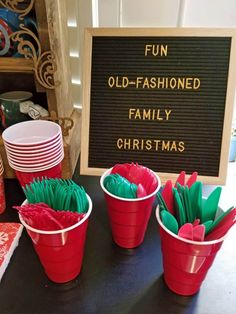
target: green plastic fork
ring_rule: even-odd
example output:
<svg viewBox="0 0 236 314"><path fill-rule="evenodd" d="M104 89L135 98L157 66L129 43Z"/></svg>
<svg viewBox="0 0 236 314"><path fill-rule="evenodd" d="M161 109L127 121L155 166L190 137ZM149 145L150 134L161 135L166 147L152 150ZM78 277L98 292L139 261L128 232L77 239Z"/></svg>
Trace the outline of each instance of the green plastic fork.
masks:
<svg viewBox="0 0 236 314"><path fill-rule="evenodd" d="M47 178L40 181L39 179L35 179L30 185L26 185L23 190L29 203L38 203L42 202L45 203L52 208L56 210L69 210L69 211L82 213L87 212L88 208L88 202L85 190L74 182L73 180L69 179L52 179L54 178L47 179Z"/></svg>

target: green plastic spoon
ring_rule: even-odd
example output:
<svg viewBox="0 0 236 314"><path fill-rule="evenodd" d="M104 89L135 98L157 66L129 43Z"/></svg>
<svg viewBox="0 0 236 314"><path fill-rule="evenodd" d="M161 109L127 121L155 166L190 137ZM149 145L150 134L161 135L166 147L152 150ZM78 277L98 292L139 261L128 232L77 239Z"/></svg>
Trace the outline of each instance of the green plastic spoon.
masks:
<svg viewBox="0 0 236 314"><path fill-rule="evenodd" d="M202 223L209 220L214 220L218 206L219 201L222 189L221 187L218 187L213 190L213 191L208 197L205 201L202 207L202 209L200 213L200 218Z"/></svg>
<svg viewBox="0 0 236 314"><path fill-rule="evenodd" d="M163 223L167 229L176 234L178 234L178 223L176 219L171 213L166 210L161 210L160 215Z"/></svg>
<svg viewBox="0 0 236 314"><path fill-rule="evenodd" d="M137 190L137 185L128 181L127 179L123 177L118 174L111 174L104 178L104 187L111 193L117 196L125 198L129 198L133 199L136 198Z"/></svg>

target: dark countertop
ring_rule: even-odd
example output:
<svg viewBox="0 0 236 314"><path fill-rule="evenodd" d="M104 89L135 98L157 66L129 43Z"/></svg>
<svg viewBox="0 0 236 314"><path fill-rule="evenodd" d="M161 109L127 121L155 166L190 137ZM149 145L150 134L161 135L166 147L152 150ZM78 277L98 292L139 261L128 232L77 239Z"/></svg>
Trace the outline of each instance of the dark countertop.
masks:
<svg viewBox="0 0 236 314"><path fill-rule="evenodd" d="M48 280L35 253L30 239L25 230L6 270L0 283L0 314L86 314L150 314L154 313L167 314L193 313L200 314L231 314L236 313L236 251L235 247L236 235L236 228L233 228L217 256L200 290L196 295L189 297L179 296L171 292L166 286L163 280L162 261L158 228L153 209L144 242L140 247L131 250L120 248L113 243L111 236L104 198L99 183L100 177L82 176L73 177L78 184L83 185L93 201L93 211L89 223L83 266L81 273L74 281L66 284L54 284ZM7 203L7 208L4 214L0 215L0 221L18 221L18 215L11 205L20 205L25 198L18 182L12 179L6 179L5 184ZM208 191L211 187L204 189Z"/></svg>

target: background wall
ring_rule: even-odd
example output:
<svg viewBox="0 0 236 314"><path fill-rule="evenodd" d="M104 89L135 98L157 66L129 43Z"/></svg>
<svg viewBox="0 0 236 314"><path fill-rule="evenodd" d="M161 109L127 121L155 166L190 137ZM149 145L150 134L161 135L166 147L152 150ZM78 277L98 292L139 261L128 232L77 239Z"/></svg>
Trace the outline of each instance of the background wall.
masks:
<svg viewBox="0 0 236 314"><path fill-rule="evenodd" d="M71 77L72 95L73 99L74 107L81 108L82 104L81 100L82 98L82 84L83 52L83 48L84 28L93 26L93 0L64 0L66 4L67 23L69 38L64 40L69 44L69 53L71 72Z"/></svg>
<svg viewBox="0 0 236 314"><path fill-rule="evenodd" d="M99 25L101 27L108 27L112 26L121 27L174 27L178 26L187 27L236 27L236 1L234 0L181 0L127 0L97 0Z"/></svg>
<svg viewBox="0 0 236 314"><path fill-rule="evenodd" d="M82 105L81 99L82 89L83 45L84 27L95 27L215 27L227 27L232 28L236 27L236 0L144 0L66 0L67 9L70 51L72 82L74 105L80 109Z"/></svg>

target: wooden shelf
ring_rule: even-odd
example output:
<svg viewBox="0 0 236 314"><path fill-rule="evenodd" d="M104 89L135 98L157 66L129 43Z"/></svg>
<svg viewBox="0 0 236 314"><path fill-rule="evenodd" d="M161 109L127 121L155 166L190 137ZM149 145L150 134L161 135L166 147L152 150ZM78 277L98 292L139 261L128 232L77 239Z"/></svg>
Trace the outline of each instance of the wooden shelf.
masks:
<svg viewBox="0 0 236 314"><path fill-rule="evenodd" d="M57 117L63 118L72 118L74 125L67 137L64 137L64 148L65 156L63 162L63 177L66 178L72 177L80 151L80 135L81 117L80 112L74 110L73 103L71 85L71 75L69 61L69 45L67 44L68 34L66 8L66 0L54 1L56 0L23 0L28 5L21 7L22 1L16 1L16 6L13 0L5 2L11 9L13 4L18 13L18 9L23 8L22 12L28 14L28 8L32 9L35 13L38 29L38 40L39 49L31 53L34 60L22 58L4 57L0 57L0 73L2 81L7 77L7 84L1 87L2 92L4 92L4 88L8 90L12 87L14 89L17 84L21 86L20 90L25 90L29 84L33 84L33 88L38 93L44 93L46 98L48 111L52 115L55 113ZM0 153L3 159L4 166L5 170L4 175L5 178L14 178L15 174L8 164L4 145L0 133ZM16 85L13 86L9 83L12 79ZM20 39L21 45L27 45L27 40L23 43ZM20 78L27 77L26 80ZM18 53L22 53L21 49ZM19 79L20 83L16 81Z"/></svg>
<svg viewBox="0 0 236 314"><path fill-rule="evenodd" d="M0 72L17 72L26 73L33 72L34 67L33 62L32 60L21 58L15 58L11 57L7 58L1 57L0 60Z"/></svg>

